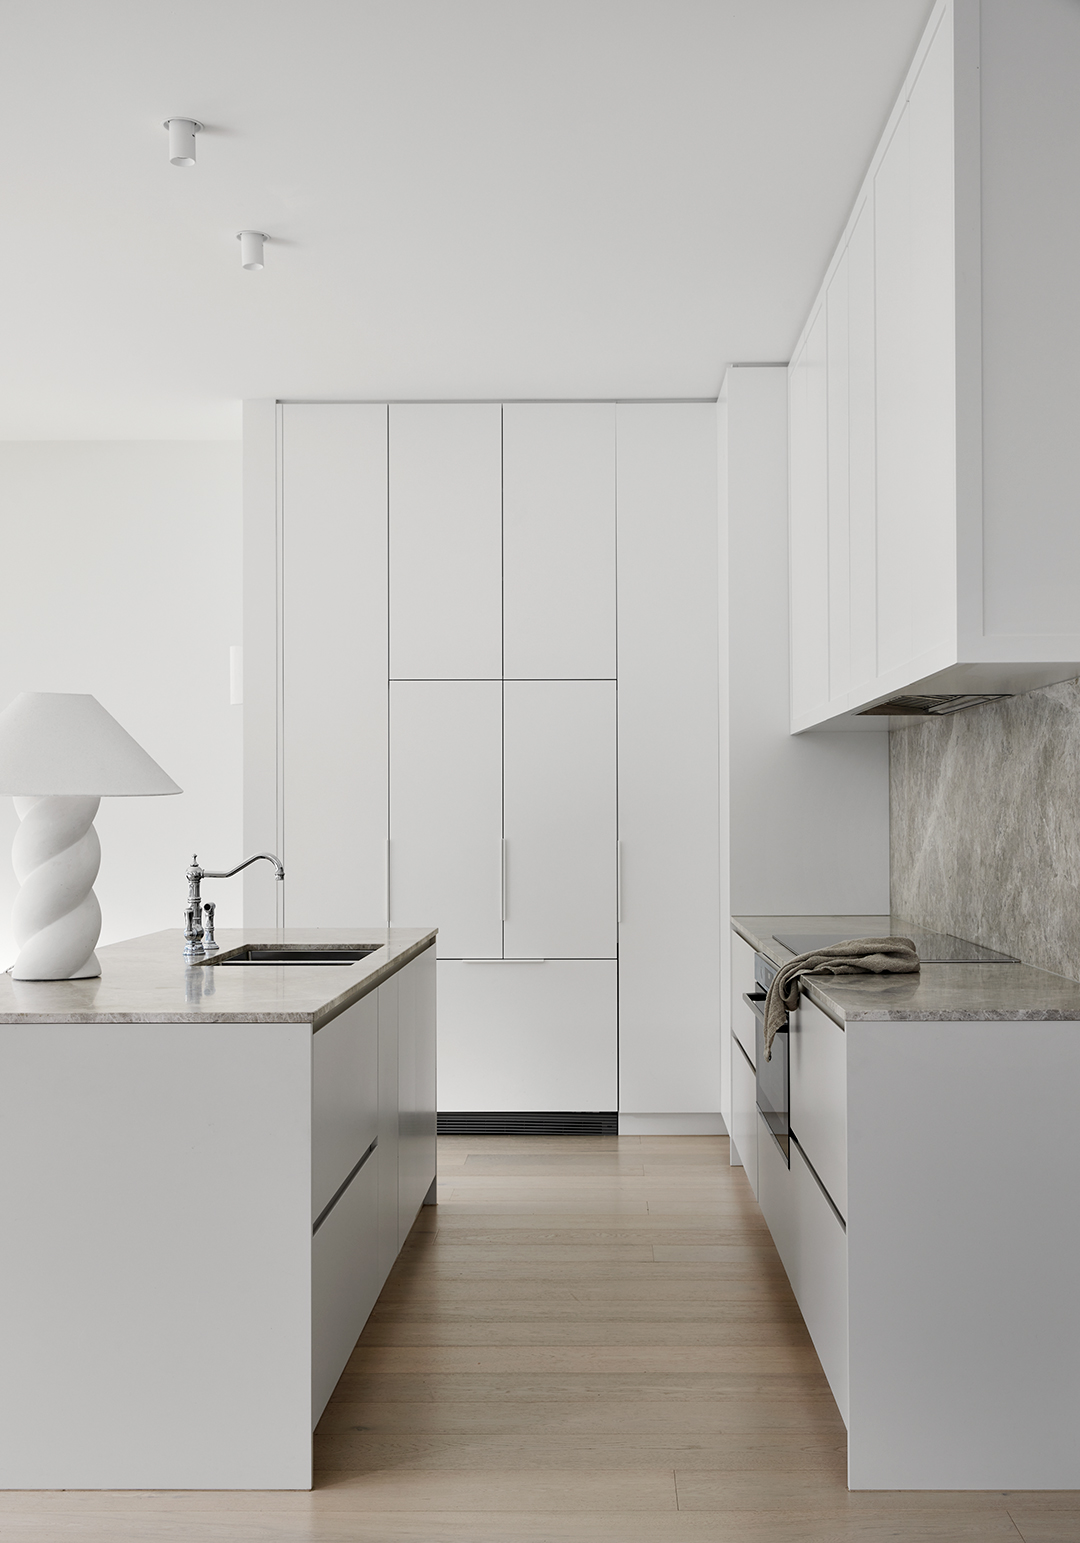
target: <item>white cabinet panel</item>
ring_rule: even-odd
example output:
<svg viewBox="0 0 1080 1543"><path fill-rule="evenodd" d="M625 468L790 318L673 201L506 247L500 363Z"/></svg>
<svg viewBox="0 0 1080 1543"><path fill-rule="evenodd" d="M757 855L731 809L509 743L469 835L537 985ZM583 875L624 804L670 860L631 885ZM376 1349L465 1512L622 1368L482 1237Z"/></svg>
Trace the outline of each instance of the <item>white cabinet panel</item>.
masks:
<svg viewBox="0 0 1080 1543"><path fill-rule="evenodd" d="M617 1108L618 1016L617 966L614 960L562 960L479 963L443 960L439 962L439 1109L450 1111L608 1111Z"/></svg>
<svg viewBox="0 0 1080 1543"><path fill-rule="evenodd" d="M610 678L616 676L615 595L615 407L609 404L516 404L504 406L504 586L505 674L508 678Z"/></svg>
<svg viewBox="0 0 1080 1543"><path fill-rule="evenodd" d="M785 1259L791 1285L844 1422L848 1419L848 1262L846 1233L807 1166L797 1144L792 1141L790 1178L795 1217L794 1274Z"/></svg>
<svg viewBox="0 0 1080 1543"><path fill-rule="evenodd" d="M385 918L385 863L387 772L386 407L323 405L290 405L282 408L282 616L284 648L281 714L283 772L282 803L285 920L293 927L368 925Z"/></svg>
<svg viewBox="0 0 1080 1543"><path fill-rule="evenodd" d="M434 948L429 948L401 973L398 1006L398 1094L399 1126L398 1242L404 1244L436 1174L436 964Z"/></svg>
<svg viewBox="0 0 1080 1543"><path fill-rule="evenodd" d="M504 686L505 892L504 954L509 958L614 958L616 953L616 698L614 681L507 681Z"/></svg>
<svg viewBox="0 0 1080 1543"><path fill-rule="evenodd" d="M756 1077L754 1068L743 1050L739 1041L733 1037L731 1046L732 1064L732 1118L731 1141L734 1148L733 1161L737 1158L743 1165L755 1197L758 1193L758 1116L756 1104Z"/></svg>
<svg viewBox="0 0 1080 1543"><path fill-rule="evenodd" d="M378 1061L379 1088L378 1171L378 1268L379 1290L386 1279L399 1252L399 1110L398 1032L399 972L377 989L379 1042Z"/></svg>
<svg viewBox="0 0 1080 1543"><path fill-rule="evenodd" d="M791 701L794 718L825 709L829 699L828 532L828 469L826 369L826 312L821 307L790 373L790 537Z"/></svg>
<svg viewBox="0 0 1080 1543"><path fill-rule="evenodd" d="M796 1200L790 1169L763 1118L757 1114L758 1202L785 1270L797 1296L798 1226Z"/></svg>
<svg viewBox="0 0 1080 1543"><path fill-rule="evenodd" d="M485 404L394 405L389 409L390 609L390 665L393 678L499 678L502 673L501 422L499 405Z"/></svg>
<svg viewBox="0 0 1080 1543"><path fill-rule="evenodd" d="M848 615L851 686L855 691L876 679L876 546L874 244L873 207L867 199L855 223L848 247L848 374L847 410L849 550L849 602Z"/></svg>
<svg viewBox="0 0 1080 1543"><path fill-rule="evenodd" d="M913 649L916 657L937 646L956 643L956 287L952 28L940 26L909 98L911 175L910 314L914 325L910 345L917 362L917 387L908 405L910 486L910 538L915 577L912 594ZM911 454L911 444L919 445L918 454Z"/></svg>
<svg viewBox="0 0 1080 1543"><path fill-rule="evenodd" d="M951 31L941 26L874 178L875 228L877 423L878 625L879 668L884 672L913 660L955 633L956 527L955 434L956 343L954 234Z"/></svg>
<svg viewBox="0 0 1080 1543"><path fill-rule="evenodd" d="M837 264L828 285L825 301L827 357L826 380L827 407L828 573L827 600L829 679L829 701L844 700L850 683L850 573L849 518L850 491L849 430L850 371L849 364L849 258L846 250Z"/></svg>
<svg viewBox="0 0 1080 1543"><path fill-rule="evenodd" d="M377 1239L379 1151L377 1147L318 1229L312 1241L311 1281L312 1333L312 1424L314 1428L341 1374L377 1298L380 1287Z"/></svg>
<svg viewBox="0 0 1080 1543"><path fill-rule="evenodd" d="M756 1060L756 1015L744 999L744 995L753 993L757 988L754 976L754 953L739 937L732 937L732 952L731 1020L733 1037L740 1043L752 1066ZM744 968L743 950L747 956Z"/></svg>
<svg viewBox="0 0 1080 1543"><path fill-rule="evenodd" d="M879 671L889 671L911 657L913 650L911 606L916 575L912 562L912 506L914 472L911 434L913 409L912 400L919 388L918 360L914 351L915 320L911 275L912 254L910 114L905 109L876 174L874 186L876 314L877 501L877 651Z"/></svg>
<svg viewBox="0 0 1080 1543"><path fill-rule="evenodd" d="M620 966L620 1109L627 1112L707 1113L719 1110L720 1038L718 767L717 461L716 414L714 404L625 404L617 408L618 524L618 807L622 888L618 942Z"/></svg>
<svg viewBox="0 0 1080 1543"><path fill-rule="evenodd" d="M791 1125L804 1151L841 1214L847 1215L847 1072L845 1031L803 996L796 1013L791 1015L789 1040L790 1072L789 1096Z"/></svg>
<svg viewBox="0 0 1080 1543"><path fill-rule="evenodd" d="M502 685L496 681L405 681L391 684L391 804L390 901L394 923L403 926L438 925L440 956L496 957L501 954Z"/></svg>
<svg viewBox="0 0 1080 1543"><path fill-rule="evenodd" d="M315 1033L312 1042L312 1216L314 1221L378 1135L378 1002L373 991Z"/></svg>

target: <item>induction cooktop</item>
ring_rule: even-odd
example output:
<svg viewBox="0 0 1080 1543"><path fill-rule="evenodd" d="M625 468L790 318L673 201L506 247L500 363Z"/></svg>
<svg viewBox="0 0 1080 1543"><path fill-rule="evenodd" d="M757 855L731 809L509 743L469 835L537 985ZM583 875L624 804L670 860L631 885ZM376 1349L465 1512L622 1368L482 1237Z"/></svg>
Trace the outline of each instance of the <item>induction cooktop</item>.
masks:
<svg viewBox="0 0 1080 1543"><path fill-rule="evenodd" d="M971 962L986 963L1015 963L1019 961L1014 957L950 935L939 934L919 929L894 919L888 935L908 937L913 941L921 962L926 964ZM829 933L791 933L774 935L777 942L797 955L814 951L846 941L861 934ZM882 936L886 933L873 932L861 935Z"/></svg>

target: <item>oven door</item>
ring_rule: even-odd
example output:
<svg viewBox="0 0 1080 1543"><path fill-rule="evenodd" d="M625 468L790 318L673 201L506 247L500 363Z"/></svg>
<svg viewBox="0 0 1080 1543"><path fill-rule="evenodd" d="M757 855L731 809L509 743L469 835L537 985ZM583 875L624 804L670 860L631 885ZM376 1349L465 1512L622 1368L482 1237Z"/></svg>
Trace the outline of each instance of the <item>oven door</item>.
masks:
<svg viewBox="0 0 1080 1543"><path fill-rule="evenodd" d="M756 1027L755 1031L757 1106L787 1165L790 1166L789 1068L789 1031L787 1026L777 1032L773 1041L771 1060L766 1061L764 1035L766 992L744 993L744 999L755 1014Z"/></svg>

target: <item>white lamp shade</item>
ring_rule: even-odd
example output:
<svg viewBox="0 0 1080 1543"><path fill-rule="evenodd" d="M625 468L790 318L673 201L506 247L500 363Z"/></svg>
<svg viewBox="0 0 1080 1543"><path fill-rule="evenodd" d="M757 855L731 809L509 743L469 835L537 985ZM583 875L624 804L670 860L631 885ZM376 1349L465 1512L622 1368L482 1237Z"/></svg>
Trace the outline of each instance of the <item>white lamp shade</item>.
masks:
<svg viewBox="0 0 1080 1543"><path fill-rule="evenodd" d="M33 796L68 795L126 796L177 794L182 790L90 694L27 692L16 698L0 716L0 794Z"/></svg>

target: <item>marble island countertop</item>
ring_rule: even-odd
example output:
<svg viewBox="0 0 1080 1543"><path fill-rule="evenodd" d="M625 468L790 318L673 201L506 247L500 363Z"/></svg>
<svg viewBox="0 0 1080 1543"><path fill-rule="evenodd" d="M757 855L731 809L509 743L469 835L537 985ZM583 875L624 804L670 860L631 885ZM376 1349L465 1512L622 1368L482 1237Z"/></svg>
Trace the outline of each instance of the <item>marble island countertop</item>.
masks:
<svg viewBox="0 0 1080 1543"><path fill-rule="evenodd" d="M393 928L331 929L225 929L218 931L219 953L202 963L190 964L185 959L183 930L171 929L99 948L102 976L93 979L58 981L16 981L8 974L0 974L0 1023L261 1023L310 1022L315 1031L394 974L435 941L436 929ZM283 946L303 944L325 948L375 943L375 949L353 965L222 966L213 961L246 944Z"/></svg>
<svg viewBox="0 0 1080 1543"><path fill-rule="evenodd" d="M1032 1021L1080 1022L1080 983L1021 963L951 963L924 963L919 974L886 976L833 976L803 977L803 994L837 1022ZM741 916L732 918L733 929L756 950L779 966L795 956L792 951L777 941L776 934L841 932L851 937L905 934L904 920L885 916Z"/></svg>

